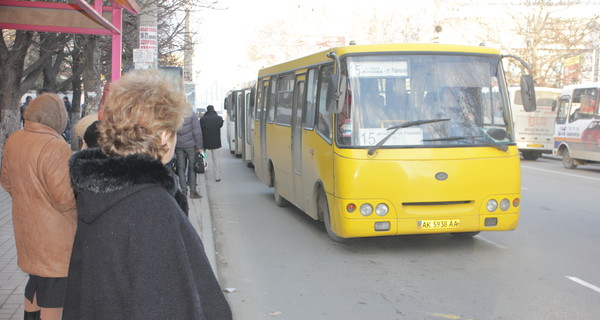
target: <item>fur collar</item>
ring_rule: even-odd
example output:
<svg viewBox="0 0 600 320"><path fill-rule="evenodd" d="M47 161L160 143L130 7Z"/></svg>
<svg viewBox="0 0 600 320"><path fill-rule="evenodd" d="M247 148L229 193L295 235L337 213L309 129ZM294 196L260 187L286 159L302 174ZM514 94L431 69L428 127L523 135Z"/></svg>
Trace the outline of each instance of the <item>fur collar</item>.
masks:
<svg viewBox="0 0 600 320"><path fill-rule="evenodd" d="M132 186L143 184L158 184L165 188L168 192L174 195L178 189L170 170L159 161L147 155L137 154L123 157L119 156L108 157L97 148L83 150L74 154L70 160L70 173L71 183L75 194L85 191L104 194L116 191Z"/></svg>

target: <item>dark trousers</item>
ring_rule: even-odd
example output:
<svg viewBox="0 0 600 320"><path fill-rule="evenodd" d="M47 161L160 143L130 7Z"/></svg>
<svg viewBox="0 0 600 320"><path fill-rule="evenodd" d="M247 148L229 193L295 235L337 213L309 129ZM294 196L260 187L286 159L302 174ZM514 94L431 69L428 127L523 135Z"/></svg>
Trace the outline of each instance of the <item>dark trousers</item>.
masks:
<svg viewBox="0 0 600 320"><path fill-rule="evenodd" d="M175 152L177 164L177 168L180 186L181 191L185 194L187 194L187 185L189 184L190 188L190 192L196 191L196 174L193 169L193 165L195 157L196 151L195 146L190 148L176 148Z"/></svg>

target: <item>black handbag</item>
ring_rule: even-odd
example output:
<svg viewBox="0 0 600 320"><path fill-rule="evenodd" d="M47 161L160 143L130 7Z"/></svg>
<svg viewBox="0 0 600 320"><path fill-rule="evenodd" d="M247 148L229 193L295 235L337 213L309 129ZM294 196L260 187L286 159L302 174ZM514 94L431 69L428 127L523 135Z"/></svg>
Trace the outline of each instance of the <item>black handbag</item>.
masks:
<svg viewBox="0 0 600 320"><path fill-rule="evenodd" d="M195 173L204 173L205 171L204 156L203 158L202 152L196 152L194 164L194 169Z"/></svg>

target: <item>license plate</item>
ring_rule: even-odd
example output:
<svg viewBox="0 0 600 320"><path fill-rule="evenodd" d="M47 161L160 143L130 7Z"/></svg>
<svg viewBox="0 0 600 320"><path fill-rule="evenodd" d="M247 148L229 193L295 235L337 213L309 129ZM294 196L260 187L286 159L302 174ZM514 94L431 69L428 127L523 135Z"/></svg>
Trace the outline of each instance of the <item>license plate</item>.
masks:
<svg viewBox="0 0 600 320"><path fill-rule="evenodd" d="M527 144L527 147L534 148L541 148L544 146L541 144Z"/></svg>
<svg viewBox="0 0 600 320"><path fill-rule="evenodd" d="M448 229L455 229L460 227L460 219L448 219L446 220L426 220L418 221L418 229L421 230Z"/></svg>

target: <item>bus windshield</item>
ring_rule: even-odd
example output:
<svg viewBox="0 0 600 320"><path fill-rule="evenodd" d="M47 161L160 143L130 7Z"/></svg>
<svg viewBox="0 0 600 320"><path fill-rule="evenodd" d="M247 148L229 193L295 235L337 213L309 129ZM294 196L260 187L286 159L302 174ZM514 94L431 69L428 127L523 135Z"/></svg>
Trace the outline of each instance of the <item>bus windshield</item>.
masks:
<svg viewBox="0 0 600 320"><path fill-rule="evenodd" d="M421 147L483 145L506 148L506 144L514 141L506 92L503 83L501 65L497 56L432 54L428 55L383 55L346 57L345 64L348 77L345 105L341 113L337 114L337 127L336 139L338 146L345 147L381 148L392 147Z"/></svg>

